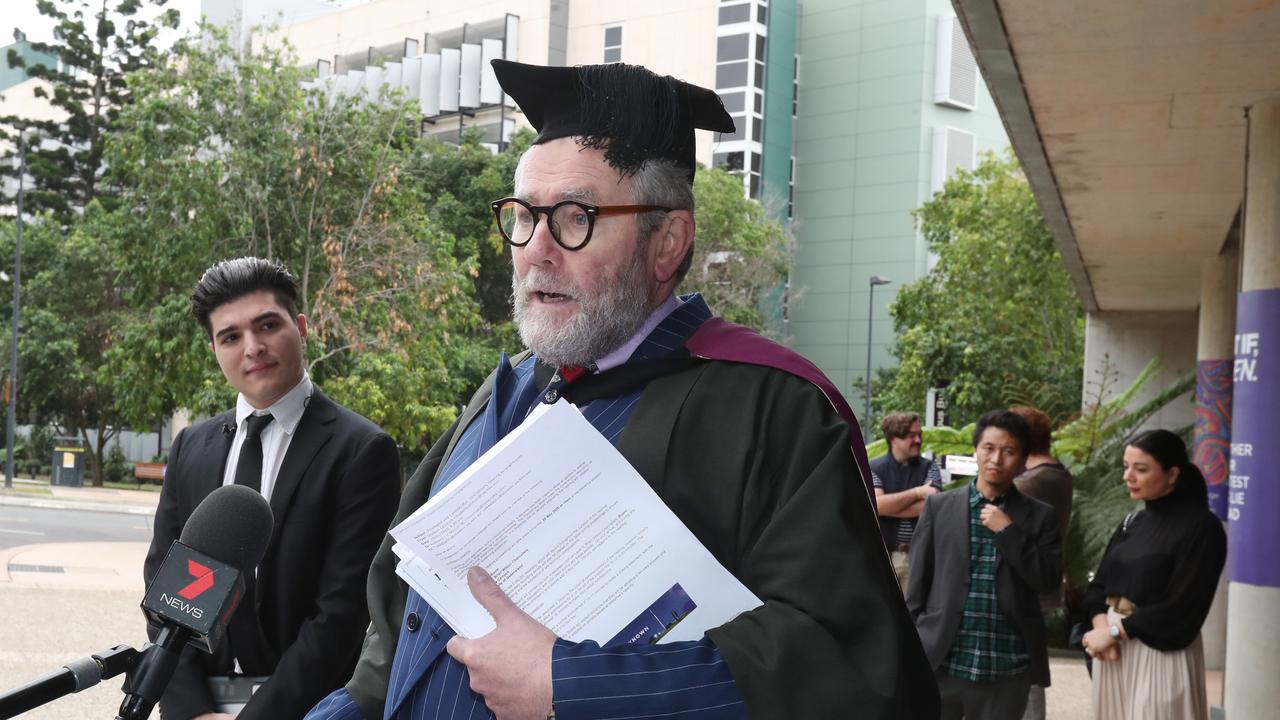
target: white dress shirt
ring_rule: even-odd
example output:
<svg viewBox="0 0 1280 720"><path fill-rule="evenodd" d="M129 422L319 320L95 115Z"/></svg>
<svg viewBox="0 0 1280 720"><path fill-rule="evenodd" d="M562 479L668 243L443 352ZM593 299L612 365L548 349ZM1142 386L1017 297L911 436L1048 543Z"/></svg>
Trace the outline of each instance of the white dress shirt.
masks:
<svg viewBox="0 0 1280 720"><path fill-rule="evenodd" d="M294 434L313 392L313 383L305 372L299 383L272 405L264 410L258 410L249 403L242 394L238 396L236 408L237 430L227 458L223 481L223 485L234 485L240 450L247 433L247 419L250 415L270 413L274 419L262 430L261 439L263 451L263 472L261 480L261 495L270 500L276 477Z"/></svg>

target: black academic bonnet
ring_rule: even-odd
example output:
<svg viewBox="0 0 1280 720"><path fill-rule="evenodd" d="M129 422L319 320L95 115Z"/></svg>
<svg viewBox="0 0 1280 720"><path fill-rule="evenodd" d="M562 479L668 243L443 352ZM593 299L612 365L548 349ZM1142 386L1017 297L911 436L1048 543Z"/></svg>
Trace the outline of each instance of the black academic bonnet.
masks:
<svg viewBox="0 0 1280 720"><path fill-rule="evenodd" d="M734 123L716 92L667 76L660 76L641 66L618 63L569 67L546 67L496 59L491 62L502 89L514 99L538 133L534 145L565 137L580 137L582 146L603 149L607 163L625 176L632 174L647 160L663 158L686 170L691 184L695 166L695 128L725 133L734 132Z"/></svg>

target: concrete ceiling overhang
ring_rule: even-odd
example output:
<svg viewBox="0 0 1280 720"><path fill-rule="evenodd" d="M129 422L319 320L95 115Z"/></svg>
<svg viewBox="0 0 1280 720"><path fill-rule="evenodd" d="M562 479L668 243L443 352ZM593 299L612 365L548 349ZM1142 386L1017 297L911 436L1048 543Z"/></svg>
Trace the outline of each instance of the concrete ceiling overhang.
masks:
<svg viewBox="0 0 1280 720"><path fill-rule="evenodd" d="M1247 107L1261 99L1280 96L1280 0L952 0L1035 195L1087 310L1191 310L1198 306L1200 262L1219 253L1243 199Z"/></svg>

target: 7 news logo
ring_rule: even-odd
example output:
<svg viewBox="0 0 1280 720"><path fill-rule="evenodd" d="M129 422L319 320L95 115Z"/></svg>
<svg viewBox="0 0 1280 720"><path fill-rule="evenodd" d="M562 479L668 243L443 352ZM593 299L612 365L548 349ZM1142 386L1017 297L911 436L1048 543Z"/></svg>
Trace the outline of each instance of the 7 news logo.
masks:
<svg viewBox="0 0 1280 720"><path fill-rule="evenodd" d="M205 610L193 604L182 600L194 600L214 586L214 570L194 560L188 559L188 572L194 579L176 594L181 597L171 596L165 593L161 593L161 601L172 607L190 615L193 619L201 619Z"/></svg>

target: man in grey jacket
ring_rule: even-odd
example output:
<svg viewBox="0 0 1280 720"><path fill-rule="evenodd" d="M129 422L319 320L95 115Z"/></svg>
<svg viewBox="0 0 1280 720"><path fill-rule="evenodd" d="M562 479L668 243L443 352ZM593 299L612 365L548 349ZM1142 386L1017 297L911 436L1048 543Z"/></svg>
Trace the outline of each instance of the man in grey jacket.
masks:
<svg viewBox="0 0 1280 720"><path fill-rule="evenodd" d="M978 420L973 440L980 474L973 484L928 497L911 546L907 605L936 676L942 700L942 719L1019 719L1025 709L1029 684L1050 685L1044 628L1038 595L1058 585L1061 577L1061 542L1057 519L1051 506L1021 494L1012 482L1024 467L1030 442L1026 420L1008 411L991 411Z"/></svg>

